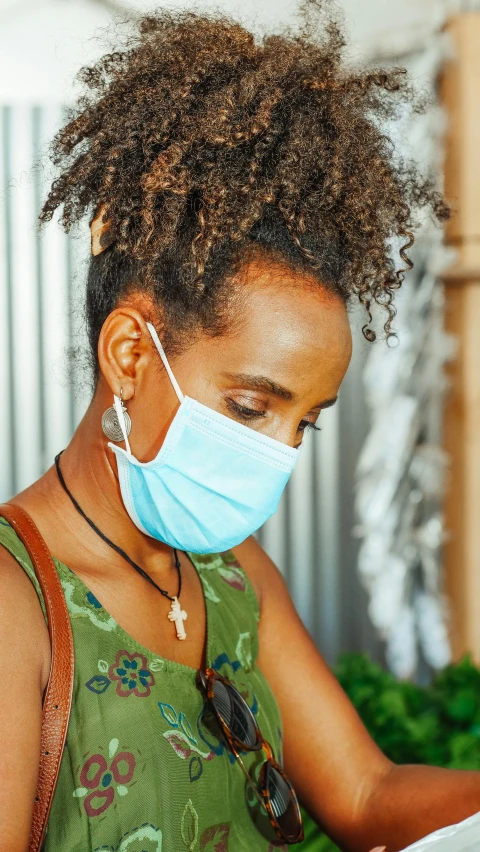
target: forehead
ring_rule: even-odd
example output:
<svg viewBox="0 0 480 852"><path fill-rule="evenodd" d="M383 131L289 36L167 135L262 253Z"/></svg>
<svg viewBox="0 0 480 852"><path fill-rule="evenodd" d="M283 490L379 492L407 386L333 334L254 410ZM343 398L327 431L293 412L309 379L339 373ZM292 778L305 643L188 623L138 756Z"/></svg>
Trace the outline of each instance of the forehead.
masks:
<svg viewBox="0 0 480 852"><path fill-rule="evenodd" d="M243 366L236 371L267 375L288 386L303 384L307 393L312 386L312 394L321 385L325 394L335 396L348 365L351 354L351 333L345 304L339 296L325 288L315 279L296 273L289 268L278 264L253 261L239 275L235 288L238 296L232 310L233 322L230 330L219 345L229 363L235 362Z"/></svg>
<svg viewBox="0 0 480 852"><path fill-rule="evenodd" d="M284 346L290 345L294 348L301 346L320 350L345 348L351 346L351 334L346 307L341 297L314 278L294 271L289 267L277 263L254 260L249 263L239 276L238 285L240 300L236 315L238 330L248 335L258 333L260 328L267 339L275 339Z"/></svg>

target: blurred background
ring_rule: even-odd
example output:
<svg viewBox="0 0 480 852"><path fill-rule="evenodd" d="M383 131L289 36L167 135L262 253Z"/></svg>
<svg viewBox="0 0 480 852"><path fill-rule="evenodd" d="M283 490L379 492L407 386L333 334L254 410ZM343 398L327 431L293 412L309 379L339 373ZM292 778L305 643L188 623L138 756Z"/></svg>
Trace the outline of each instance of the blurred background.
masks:
<svg viewBox="0 0 480 852"><path fill-rule="evenodd" d="M352 312L355 352L337 407L322 414L322 433L311 436L277 514L257 535L285 575L302 618L327 660L333 664L343 651L365 651L388 666L397 677L424 680L468 649L480 661L480 350L480 3L440 0L404 0L401 5L385 0L342 0L349 35L348 62L400 64L408 68L415 84L430 100L426 113L401 112L389 128L399 155L412 156L445 187L455 213L446 233L429 221L422 222L413 254L415 265L398 297L398 346L389 348L383 340L372 346L361 337L362 315ZM68 442L89 401L89 376L84 366L83 289L89 252L89 228L67 237L54 221L40 236L35 221L51 175L46 155L48 143L75 96L74 74L106 51L105 35L114 21L130 21L154 6L141 0L0 0L0 386L3 392L0 425L0 500L7 499L39 476ZM293 0L218 0L200 8L225 10L258 33L293 21ZM172 8L189 4L164 0L160 5Z"/></svg>

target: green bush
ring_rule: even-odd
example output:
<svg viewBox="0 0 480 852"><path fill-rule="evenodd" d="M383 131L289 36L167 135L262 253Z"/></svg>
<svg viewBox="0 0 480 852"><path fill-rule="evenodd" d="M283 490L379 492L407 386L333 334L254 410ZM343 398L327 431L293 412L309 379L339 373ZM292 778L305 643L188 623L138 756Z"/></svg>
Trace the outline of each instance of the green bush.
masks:
<svg viewBox="0 0 480 852"><path fill-rule="evenodd" d="M437 675L430 686L422 687L408 682L398 681L389 673L364 655L350 654L340 658L335 674L373 738L388 757L396 763L420 763L460 769L480 769L480 672L467 655L460 663L447 667ZM320 832L308 815L304 813L306 833L305 842L296 847L304 852L338 852L337 847Z"/></svg>

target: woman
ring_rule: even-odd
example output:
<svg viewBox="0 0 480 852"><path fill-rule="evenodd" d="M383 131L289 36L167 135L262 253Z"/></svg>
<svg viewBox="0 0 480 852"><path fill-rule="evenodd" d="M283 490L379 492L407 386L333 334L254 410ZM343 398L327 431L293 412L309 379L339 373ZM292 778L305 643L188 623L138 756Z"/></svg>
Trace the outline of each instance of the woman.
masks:
<svg viewBox="0 0 480 852"><path fill-rule="evenodd" d="M135 38L81 74L89 91L53 143L54 159L60 170L40 216L45 223L61 205L67 229L91 210L92 250L86 305L94 378L92 401L70 444L44 476L11 501L31 514L54 557L71 617L76 663L72 715L45 844L47 852L110 850L268 850L301 838L292 786L311 816L343 849L361 852L381 843L393 852L440 826L458 821L480 809L480 774L392 764L375 746L300 622L278 570L251 535L276 508L307 429L313 429L322 409L334 404L352 352L347 305L359 298L371 321L374 302L386 308L387 335L394 313L392 298L404 274L389 252L398 237L405 268L415 209L423 205L445 218L445 208L428 183L398 164L380 123L408 91L402 71L362 72L341 69L342 34L332 21L314 42L307 28L258 41L230 19L160 12L142 20ZM32 566L11 526L0 523L2 590L0 605L2 659L15 659L18 673L1 692L3 742L0 849L15 852L26 850L36 785L42 699L50 666L49 640ZM375 336L368 321L363 332L371 341Z"/></svg>

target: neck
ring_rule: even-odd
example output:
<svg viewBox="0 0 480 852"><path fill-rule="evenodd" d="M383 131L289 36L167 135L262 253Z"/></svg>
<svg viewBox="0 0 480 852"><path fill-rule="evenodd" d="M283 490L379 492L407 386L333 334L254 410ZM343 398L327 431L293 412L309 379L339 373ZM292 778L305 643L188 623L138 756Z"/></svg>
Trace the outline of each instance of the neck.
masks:
<svg viewBox="0 0 480 852"><path fill-rule="evenodd" d="M105 407L104 400L94 397L70 443L60 457L61 470L67 486L84 512L109 539L121 548L137 563L155 579L174 572L172 556L172 548L143 534L134 524L127 513L122 500L114 455L108 447L100 425L102 413ZM52 553L68 563L60 553L80 543L89 550L92 556L109 562L113 558L117 558L112 550L88 525L75 508L59 482L54 464L38 482L24 493L41 491L45 509L50 517L52 512L58 519L55 532L50 536Z"/></svg>

